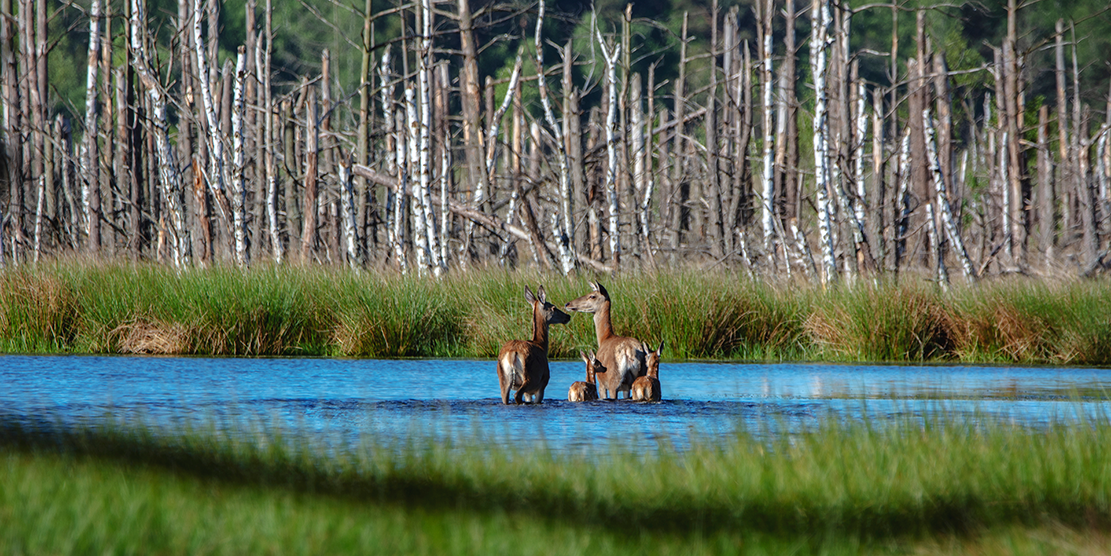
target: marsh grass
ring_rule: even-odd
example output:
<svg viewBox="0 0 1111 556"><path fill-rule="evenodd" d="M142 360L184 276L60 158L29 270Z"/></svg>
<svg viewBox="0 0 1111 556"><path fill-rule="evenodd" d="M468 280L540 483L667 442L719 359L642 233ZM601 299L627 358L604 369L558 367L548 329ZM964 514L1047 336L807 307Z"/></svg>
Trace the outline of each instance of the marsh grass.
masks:
<svg viewBox="0 0 1111 556"><path fill-rule="evenodd" d="M977 546L984 538L1013 539L1035 549L1047 539L1107 538L1111 525L1111 426L1105 418L1035 430L1004 424L952 421L878 423L829 421L788 438L740 432L731 440L697 443L683 452L662 445L650 455L619 447L602 456L569 454L542 447L513 448L488 445L479 435L438 445L419 438L392 443L370 440L338 450L264 431L232 439L202 431L171 437L136 425L77 430L8 419L0 420L0 550L19 553L228 553L264 551L274 553L488 553L508 549L530 553L780 553L784 550L831 553L944 551Z"/></svg>
<svg viewBox="0 0 1111 556"><path fill-rule="evenodd" d="M504 342L532 336L531 316L522 289L544 284L549 300L558 305L589 292L590 276L546 277L494 269L455 274L441 280L314 267L256 267L243 271L231 268L175 270L153 265L57 262L0 271L0 352L136 353L230 355L337 355L367 357L493 357ZM769 284L730 274L681 270L602 279L613 299L612 316L616 332L656 345L665 341L665 359L826 360L883 362L942 361L1072 364L1111 364L1111 289L1105 281L1045 282L1021 279L952 288L948 293L925 281L844 284L826 289L799 283ZM577 359L579 350L596 346L591 315L573 315L570 324L551 328L551 358Z"/></svg>

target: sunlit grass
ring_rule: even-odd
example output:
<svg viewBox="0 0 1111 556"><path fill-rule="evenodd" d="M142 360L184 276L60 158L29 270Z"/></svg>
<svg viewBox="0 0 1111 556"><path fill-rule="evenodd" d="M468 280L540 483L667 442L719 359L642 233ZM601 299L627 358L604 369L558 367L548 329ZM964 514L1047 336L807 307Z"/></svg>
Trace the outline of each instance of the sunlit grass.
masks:
<svg viewBox="0 0 1111 556"><path fill-rule="evenodd" d="M1106 281L1044 282L1021 278L977 285L954 285L947 293L932 283L915 279L866 281L823 288L805 283L770 284L731 273L681 270L610 277L538 275L497 269L471 270L441 279L316 267L271 267L175 270L161 266L126 263L105 264L56 262L0 271L0 351L31 353L140 353L235 355L336 355L366 357L493 357L505 341L531 337L531 317L522 288L544 285L549 300L558 305L588 292L590 279L600 279L612 294L614 330L652 344L665 343L665 359L823 360L880 362L945 361L1099 365L1111 362L1111 289ZM552 327L550 357L567 359L596 344L591 315L576 314L569 324Z"/></svg>
<svg viewBox="0 0 1111 556"><path fill-rule="evenodd" d="M981 425L974 421L839 422L830 418L814 429L783 437L741 432L731 439L697 442L686 452L663 446L651 454L620 447L600 456L568 453L535 446L520 448L487 445L479 435L437 445L419 438L391 443L369 440L339 450L262 431L231 439L209 432L167 437L135 425L93 431L0 422L0 551L7 553L388 553L467 554L511 552L538 553L781 553L798 549L806 553L978 553L992 541L1010 542L1016 550L995 553L1039 553L1049 546L1091 548L1111 530L1111 423L1102 418L1036 430L1001 423Z"/></svg>

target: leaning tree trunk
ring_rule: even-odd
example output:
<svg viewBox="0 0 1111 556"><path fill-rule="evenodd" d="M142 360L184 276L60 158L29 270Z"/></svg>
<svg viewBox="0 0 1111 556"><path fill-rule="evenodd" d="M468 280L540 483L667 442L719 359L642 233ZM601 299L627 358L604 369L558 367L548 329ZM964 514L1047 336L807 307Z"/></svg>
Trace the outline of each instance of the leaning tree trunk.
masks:
<svg viewBox="0 0 1111 556"><path fill-rule="evenodd" d="M542 29L545 7L545 0L539 0L537 22L534 36L536 69L538 73L537 86L546 121L555 141L560 174L560 184L559 195L562 218L555 231L562 271L566 276L574 269L575 265L572 245L570 239L572 227L570 178L567 153L561 125L556 122L548 96L543 61Z"/></svg>
<svg viewBox="0 0 1111 556"><path fill-rule="evenodd" d="M132 48L135 57L134 66L143 85L147 90L151 108L151 126L154 138L158 163L160 184L170 217L171 257L175 266L180 268L187 263L188 243L188 235L186 230L182 181L173 148L168 139L168 128L165 95L155 73L151 69L142 31L146 24L143 0L132 0L131 27Z"/></svg>

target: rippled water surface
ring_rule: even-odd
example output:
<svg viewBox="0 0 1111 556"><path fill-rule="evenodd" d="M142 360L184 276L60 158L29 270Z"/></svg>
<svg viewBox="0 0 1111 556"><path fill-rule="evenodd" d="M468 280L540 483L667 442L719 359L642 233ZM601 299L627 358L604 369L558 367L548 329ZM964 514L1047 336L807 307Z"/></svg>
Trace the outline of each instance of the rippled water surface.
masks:
<svg viewBox="0 0 1111 556"><path fill-rule="evenodd" d="M542 443L556 449L604 450L615 442L653 446L662 441L681 447L696 437L724 437L742 429L758 434L786 434L828 418L873 420L974 418L1015 422L1035 428L1054 421L1074 421L1111 416L1111 370L1086 368L1045 368L796 364L665 363L660 366L664 401L657 403L614 402L566 403L567 386L584 376L583 362L554 362L544 404L537 406L503 406L500 401L493 361L443 360L266 359L51 356L0 356L0 415L24 419L44 419L63 424L96 424L109 419L136 421L159 428L215 427L235 435L261 429L278 430L285 436L343 445L368 437L392 439L431 438L438 442L480 436L501 444Z"/></svg>

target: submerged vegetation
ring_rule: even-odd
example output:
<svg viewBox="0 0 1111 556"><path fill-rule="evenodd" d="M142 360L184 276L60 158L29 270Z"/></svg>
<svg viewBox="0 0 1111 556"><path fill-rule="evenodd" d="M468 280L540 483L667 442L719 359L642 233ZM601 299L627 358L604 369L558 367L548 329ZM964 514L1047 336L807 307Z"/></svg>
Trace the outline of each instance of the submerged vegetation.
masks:
<svg viewBox="0 0 1111 556"><path fill-rule="evenodd" d="M554 303L569 300L589 290L589 275L572 278L495 270L472 271L439 279L400 279L395 274L308 267L271 267L176 270L156 265L59 262L0 270L0 353L129 353L227 355L322 355L368 357L493 357L504 340L527 335L531 325L522 294L524 285L543 283ZM906 274L901 281L865 282L825 290L808 284L759 282L740 275L689 270L602 278L613 297L614 326L621 332L654 344L666 341L665 359L826 360L843 361L945 361L1078 364L1111 363L1111 289L1103 280L1048 282L1015 279L943 291L923 278ZM595 342L591 319L579 315L566 326L552 328L551 356L570 359Z"/></svg>
<svg viewBox="0 0 1111 556"><path fill-rule="evenodd" d="M767 437L754 430L682 451L661 444L651 455L617 447L604 457L565 453L542 447L490 447L478 436L442 446L417 439L389 445L370 439L336 450L262 431L233 439L209 432L167 437L138 425L79 430L0 417L0 551L7 553L156 553L160 554L339 553L489 554L503 552L581 554L640 553L891 553L942 554L1099 553L1111 536L1111 425L1105 417L1076 426L1051 425L1036 431L1002 423L944 422L827 424L789 437Z"/></svg>

